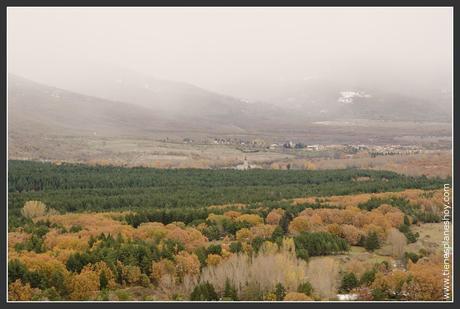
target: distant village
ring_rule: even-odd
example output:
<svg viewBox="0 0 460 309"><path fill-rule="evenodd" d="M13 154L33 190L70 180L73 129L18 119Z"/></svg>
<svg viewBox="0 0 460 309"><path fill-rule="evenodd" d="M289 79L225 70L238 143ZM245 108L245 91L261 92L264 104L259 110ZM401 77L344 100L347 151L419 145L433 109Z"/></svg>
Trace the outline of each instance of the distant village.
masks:
<svg viewBox="0 0 460 309"><path fill-rule="evenodd" d="M255 152L264 150L281 151L299 150L319 152L322 151L341 151L352 157L352 155L362 151L367 151L371 157L390 155L397 155L418 154L426 151L423 147L416 145L401 145L397 144L381 145L353 144L330 144L326 145L316 144L307 144L290 140L276 143L268 143L261 139L248 140L239 138L212 138L198 143L203 144L226 145L232 145L245 152ZM196 143L192 138L183 138L183 144L192 144Z"/></svg>
<svg viewBox="0 0 460 309"><path fill-rule="evenodd" d="M303 157L303 155L310 156L309 153L314 157L323 157L331 159L349 159L367 157L373 158L381 156L408 155L424 153L428 153L432 151L419 145L407 145L393 144L381 145L359 144L310 144L299 141L289 140L275 142L271 141L266 141L262 138L252 139L248 139L233 137L209 137L205 139L197 140L188 137L182 139L182 144L219 145L232 146L244 153L269 152L296 154ZM241 170L259 169L264 167L249 162L246 156L244 156L243 162L226 168Z"/></svg>

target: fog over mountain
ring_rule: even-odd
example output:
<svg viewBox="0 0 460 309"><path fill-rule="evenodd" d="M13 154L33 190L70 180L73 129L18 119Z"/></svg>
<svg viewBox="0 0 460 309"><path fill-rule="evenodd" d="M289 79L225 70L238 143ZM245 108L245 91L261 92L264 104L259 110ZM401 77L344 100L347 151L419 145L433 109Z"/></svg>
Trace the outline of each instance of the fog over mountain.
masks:
<svg viewBox="0 0 460 309"><path fill-rule="evenodd" d="M287 122L287 114L277 107L268 108L259 104L249 104L234 98L213 93L188 84L155 79L136 74L129 71L111 71L122 75L111 75L112 78L99 77L96 85L82 81L76 86L85 88L80 93L38 83L21 77L10 74L8 94L10 131L31 133L39 131L51 133L56 132L74 135L80 133L86 134L96 132L112 135L116 134L147 135L155 131L191 131L195 130L219 133L268 128L295 127L291 117Z"/></svg>
<svg viewBox="0 0 460 309"><path fill-rule="evenodd" d="M148 115L160 127L176 126L180 123L186 127L209 129L218 126L235 131L256 128L296 127L304 121L316 121L355 118L392 120L451 121L452 35L452 9L446 8L183 8L8 8L8 71L30 81L15 84L13 101L24 100L17 93L37 91L29 82L35 82L44 87L54 87L74 94L73 104L78 104L77 96L90 97L102 110L114 103L115 110L133 105L133 113L144 119ZM50 109L42 109L39 113L47 113ZM81 108L90 108L82 102Z"/></svg>

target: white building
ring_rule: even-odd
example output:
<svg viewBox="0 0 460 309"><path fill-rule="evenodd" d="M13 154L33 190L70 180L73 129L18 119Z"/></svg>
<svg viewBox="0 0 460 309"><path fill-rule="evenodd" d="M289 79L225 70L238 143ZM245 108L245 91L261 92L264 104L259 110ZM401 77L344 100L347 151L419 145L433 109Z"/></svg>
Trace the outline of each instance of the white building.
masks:
<svg viewBox="0 0 460 309"><path fill-rule="evenodd" d="M237 165L235 168L235 169L240 170L246 170L260 168L256 165L253 165L248 163L247 159L245 156L243 164Z"/></svg>

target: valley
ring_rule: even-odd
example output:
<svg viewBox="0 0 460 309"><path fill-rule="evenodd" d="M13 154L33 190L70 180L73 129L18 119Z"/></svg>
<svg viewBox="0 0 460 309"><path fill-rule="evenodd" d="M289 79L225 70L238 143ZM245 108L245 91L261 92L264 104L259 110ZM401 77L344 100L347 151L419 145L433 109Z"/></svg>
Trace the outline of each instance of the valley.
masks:
<svg viewBox="0 0 460 309"><path fill-rule="evenodd" d="M313 306L325 303L390 303L428 302L448 304L453 302L454 265L453 204L454 149L453 120L453 7L446 5L438 7L370 7L272 6L268 7L206 6L21 7L14 5L6 10L7 37L6 108L7 168L5 213L6 219L6 302L72 303L118 305L173 302L224 303L308 303Z"/></svg>
<svg viewBox="0 0 460 309"><path fill-rule="evenodd" d="M229 170L128 168L10 161L9 194L9 274L11 297L26 299L114 300L235 300L336 301L346 297L353 300L430 300L442 298L442 277L439 271L442 249L440 244L443 184L449 180L402 176L392 172L357 170L311 171Z"/></svg>

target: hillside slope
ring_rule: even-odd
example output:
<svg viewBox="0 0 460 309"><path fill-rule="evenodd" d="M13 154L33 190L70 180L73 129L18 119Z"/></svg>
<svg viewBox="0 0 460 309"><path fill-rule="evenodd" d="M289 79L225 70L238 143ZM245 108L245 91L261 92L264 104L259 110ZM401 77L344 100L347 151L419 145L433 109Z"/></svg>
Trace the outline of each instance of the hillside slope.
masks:
<svg viewBox="0 0 460 309"><path fill-rule="evenodd" d="M292 124L279 108L257 104L250 104L231 97L219 95L187 84L155 80L151 84L151 88L142 88L132 79L122 85L110 84L93 85L98 91L87 91L83 94L41 84L13 75L9 75L8 101L9 105L9 130L15 132L35 132L43 130L58 133L68 132L72 134L89 133L95 132L112 135L129 134L143 135L160 131L198 131L228 133L241 133L247 130L292 126Z"/></svg>

